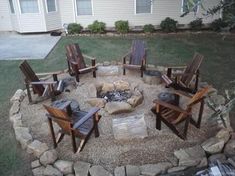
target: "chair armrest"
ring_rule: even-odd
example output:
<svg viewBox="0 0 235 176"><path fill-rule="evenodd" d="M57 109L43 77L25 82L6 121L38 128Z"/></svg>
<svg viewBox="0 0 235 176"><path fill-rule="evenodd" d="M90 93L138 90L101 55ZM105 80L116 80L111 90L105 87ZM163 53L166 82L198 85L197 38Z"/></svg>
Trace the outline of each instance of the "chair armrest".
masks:
<svg viewBox="0 0 235 176"><path fill-rule="evenodd" d="M83 54L83 57L91 60L95 60L95 58L87 55Z"/></svg>
<svg viewBox="0 0 235 176"><path fill-rule="evenodd" d="M77 129L78 128L83 124L89 119L93 117L93 115L97 113L100 109L101 108L96 107L92 107L94 108L91 108L87 114L83 117L80 119L82 120L80 120L73 125L73 129Z"/></svg>
<svg viewBox="0 0 235 176"><path fill-rule="evenodd" d="M127 52L124 56L123 54L122 59L123 61L126 57L130 56L131 52L130 50L129 52Z"/></svg>
<svg viewBox="0 0 235 176"><path fill-rule="evenodd" d="M48 85L55 84L58 82L54 81L42 81L38 82L30 82L26 84L35 85Z"/></svg>
<svg viewBox="0 0 235 176"><path fill-rule="evenodd" d="M179 90L174 90L174 93L178 95L187 97L188 98L192 98L193 96L183 91Z"/></svg>
<svg viewBox="0 0 235 176"><path fill-rule="evenodd" d="M157 105L158 104L167 108L177 111L181 113L189 114L191 113L189 113L183 109L177 106L164 102L160 100L154 100L153 103L155 103Z"/></svg>
<svg viewBox="0 0 235 176"><path fill-rule="evenodd" d="M45 73L36 73L37 76L44 76L51 75L55 74L56 75L64 73L65 71L64 70L62 71L49 72Z"/></svg>
<svg viewBox="0 0 235 176"><path fill-rule="evenodd" d="M167 66L168 70L169 68L172 69L184 69L188 66L185 65L181 65L183 66Z"/></svg>

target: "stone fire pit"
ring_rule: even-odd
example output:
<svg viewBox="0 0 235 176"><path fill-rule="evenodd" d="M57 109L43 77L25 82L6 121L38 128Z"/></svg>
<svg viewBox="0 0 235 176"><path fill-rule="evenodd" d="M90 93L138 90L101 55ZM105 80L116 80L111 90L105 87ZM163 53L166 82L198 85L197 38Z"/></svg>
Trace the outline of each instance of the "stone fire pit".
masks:
<svg viewBox="0 0 235 176"><path fill-rule="evenodd" d="M89 85L90 89L90 96L97 96L97 98L93 98L91 97L86 101L92 106L98 106L102 108L104 107L106 111L110 114L115 114L128 112L132 112L136 106L140 105L143 101L144 97L143 96L143 91L141 91L137 88L136 87L132 88L129 83L129 82L121 80L117 80L119 81L115 81L112 83L108 83L106 82L94 85L94 84Z"/></svg>

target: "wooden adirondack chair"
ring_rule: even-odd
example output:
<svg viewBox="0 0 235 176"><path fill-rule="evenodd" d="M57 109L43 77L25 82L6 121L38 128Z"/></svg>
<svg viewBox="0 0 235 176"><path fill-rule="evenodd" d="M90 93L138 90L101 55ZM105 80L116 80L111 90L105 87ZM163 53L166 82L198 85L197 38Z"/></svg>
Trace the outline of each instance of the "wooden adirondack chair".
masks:
<svg viewBox="0 0 235 176"><path fill-rule="evenodd" d="M93 130L95 131L95 137L99 137L98 124L99 118L100 118L98 114L99 109L100 108L96 107L91 108L89 112L81 111L76 111L74 112L71 110L70 101L67 101L67 102L58 108L57 108L50 106L44 105L45 108L48 112L47 116L50 130L54 146L54 148L56 148L58 143L61 141L65 134L69 135L71 136L73 151L74 153L77 152L79 153L82 150L90 135ZM59 135L58 135L56 139L52 121L56 122L60 127ZM77 150L76 140L75 137L81 138L80 145Z"/></svg>
<svg viewBox="0 0 235 176"><path fill-rule="evenodd" d="M85 73L87 73L91 71L93 72L93 76L95 79L96 75L96 62L95 58L93 58L89 56L82 54L80 48L78 44L71 44L66 46L66 52L68 67L69 72L71 76L74 76L75 74L76 80L78 83L79 81L79 75ZM91 66L89 67L86 66L84 58L90 59L91 61Z"/></svg>
<svg viewBox="0 0 235 176"><path fill-rule="evenodd" d="M147 55L145 47L145 43L143 41L139 40L134 40L132 43L131 51L124 55L123 58L123 75L127 74L126 73L126 68L129 69L137 69L141 71L141 77L143 77L143 73L146 68L146 57ZM129 58L129 62L127 65L127 58Z"/></svg>
<svg viewBox="0 0 235 176"><path fill-rule="evenodd" d="M62 81L58 81L57 75L63 73L63 71L52 72L44 73L35 73L32 69L31 67L25 59L19 66L20 69L25 77L24 81L25 81L26 88L28 96L29 103L33 103L31 94L30 87L32 87L34 93L38 94L38 96L51 97L52 100L54 100L56 95L60 94L62 91ZM52 75L54 81L41 81L38 76L46 76L48 75Z"/></svg>
<svg viewBox="0 0 235 176"><path fill-rule="evenodd" d="M198 53L195 53L193 58L191 62L185 67L169 67L167 71L167 75L165 74L162 75L162 77L167 86L172 87L175 89L177 89L185 91L191 93L196 93L198 88L199 74L199 69L201 64L204 57L204 56ZM174 81L173 79L172 81L172 69L183 69L181 68L185 69L183 73L177 73L174 75L175 77ZM194 77L195 77L195 81L194 86L191 87L191 84Z"/></svg>
<svg viewBox="0 0 235 176"><path fill-rule="evenodd" d="M156 128L161 131L161 122L163 122L177 135L182 139L186 139L189 122L190 122L195 126L200 129L201 120L203 112L204 106L204 101L205 95L208 91L210 87L206 87L197 92L194 96L191 96L187 94L179 94L181 95L188 96L188 98L191 98L187 105L187 109L182 109L181 107L177 106L158 100L154 100L155 105L152 109L152 110L156 115ZM197 121L195 121L192 117L192 107L199 103L200 103L200 107ZM177 129L177 125L182 122L185 122L184 127L185 128L181 131Z"/></svg>

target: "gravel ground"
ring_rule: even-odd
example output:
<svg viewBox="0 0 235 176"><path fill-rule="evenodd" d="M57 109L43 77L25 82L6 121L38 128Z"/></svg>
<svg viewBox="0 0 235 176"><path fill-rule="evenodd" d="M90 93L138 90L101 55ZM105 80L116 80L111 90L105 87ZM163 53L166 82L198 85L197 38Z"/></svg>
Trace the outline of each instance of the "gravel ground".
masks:
<svg viewBox="0 0 235 176"><path fill-rule="evenodd" d="M69 93L64 93L58 97L58 99L65 98L78 100L81 110L86 110L90 108L90 104L85 103L89 93L87 88L90 83L97 84L101 82L113 82L119 80L128 81L132 87L137 87L144 92L144 100L142 104L136 107L133 112L129 113L114 115L110 115L102 109L100 113L102 117L99 123L100 137L95 138L93 133L81 153L75 155L72 151L72 147L70 137L66 135L57 148L57 149L60 158L73 161L80 160L86 161L95 164L100 164L108 170L111 171L117 166L125 165L127 164L138 165L150 163L155 163L161 161L170 161L174 163L175 159L173 155L174 150L194 145L201 142L211 136L216 132L217 128L211 126L208 128L207 120L211 112L207 106L205 107L201 129L198 129L191 125L189 127L188 134L188 138L185 142L179 138L163 124L161 132L155 129L155 116L150 110L153 105L152 101L157 97L158 93L171 90L165 89L163 84L161 85L148 85L144 83L138 74L127 73L127 76L117 75L119 76L107 76L103 77L99 76L95 79L89 74L81 76L81 81L76 88ZM46 112L42 105L51 103L50 100L43 101L37 104L29 105L26 97L21 105L21 111L23 115L23 123L28 125L34 138L46 143L52 148L52 143L47 122L45 115ZM112 118L121 118L126 116L130 116L135 114L144 114L145 119L148 130L148 137L141 139L134 139L123 141L115 140L112 131ZM184 105L187 100L185 99L181 99L180 104ZM198 109L197 107L194 109L195 113ZM63 75L60 77L65 77L69 75Z"/></svg>

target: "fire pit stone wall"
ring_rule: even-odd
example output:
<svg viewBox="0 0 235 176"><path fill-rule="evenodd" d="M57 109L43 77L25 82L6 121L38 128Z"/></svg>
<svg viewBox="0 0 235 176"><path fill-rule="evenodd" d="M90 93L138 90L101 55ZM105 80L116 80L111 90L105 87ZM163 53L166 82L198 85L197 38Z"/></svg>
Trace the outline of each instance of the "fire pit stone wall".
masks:
<svg viewBox="0 0 235 176"><path fill-rule="evenodd" d="M104 82L105 83L91 84L88 87L89 94L89 98L87 99L87 103L88 103L92 106L97 106L101 108L103 108L110 114L116 114L125 112L129 112L133 111L135 107L142 103L144 98L143 95L143 91L141 91L136 88L131 88L129 82L121 80L119 80L112 83Z"/></svg>

